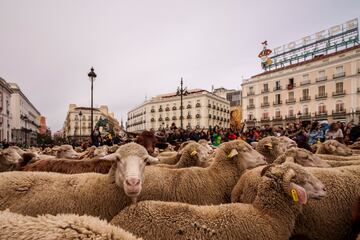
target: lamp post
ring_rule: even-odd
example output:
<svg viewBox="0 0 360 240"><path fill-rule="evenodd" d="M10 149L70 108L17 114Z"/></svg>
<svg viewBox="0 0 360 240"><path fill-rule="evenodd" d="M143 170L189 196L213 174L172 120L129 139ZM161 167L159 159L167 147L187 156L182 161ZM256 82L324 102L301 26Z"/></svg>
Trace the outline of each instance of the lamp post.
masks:
<svg viewBox="0 0 360 240"><path fill-rule="evenodd" d="M81 109L79 113L80 121L80 141L82 137L82 136L81 127L82 129L81 121L82 115L83 115L81 111Z"/></svg>
<svg viewBox="0 0 360 240"><path fill-rule="evenodd" d="M180 96L180 102L181 100L180 105L181 103L180 108L180 121L181 125L180 123L182 130L183 128L183 96L186 96L188 93L187 88L183 88L183 78L181 78L181 83L180 88L178 87L176 95L179 96Z"/></svg>
<svg viewBox="0 0 360 240"><path fill-rule="evenodd" d="M91 85L91 129L90 127L91 135L91 141L93 141L93 83L95 79L97 76L94 71L94 68L92 67L90 72L88 74L89 79L90 77Z"/></svg>

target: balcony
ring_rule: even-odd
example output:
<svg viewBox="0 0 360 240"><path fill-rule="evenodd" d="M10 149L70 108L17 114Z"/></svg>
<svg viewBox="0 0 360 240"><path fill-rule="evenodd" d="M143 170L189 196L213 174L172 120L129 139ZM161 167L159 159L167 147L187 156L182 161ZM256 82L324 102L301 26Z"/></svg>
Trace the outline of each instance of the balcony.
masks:
<svg viewBox="0 0 360 240"><path fill-rule="evenodd" d="M340 97L345 95L346 94L345 90L341 90L343 91L337 91L332 93L332 96L335 97Z"/></svg>
<svg viewBox="0 0 360 240"><path fill-rule="evenodd" d="M311 97L309 96L304 96L300 98L300 102L303 102L311 100Z"/></svg>
<svg viewBox="0 0 360 240"><path fill-rule="evenodd" d="M170 118L169 117L165 117L165 121L170 121Z"/></svg>
<svg viewBox="0 0 360 240"><path fill-rule="evenodd" d="M268 102L263 102L265 103L261 103L261 108L269 107L270 105L270 103Z"/></svg>
<svg viewBox="0 0 360 240"><path fill-rule="evenodd" d="M360 88L357 88L357 93L360 93Z"/></svg>
<svg viewBox="0 0 360 240"><path fill-rule="evenodd" d="M249 92L248 91L247 96L249 96L255 95L255 92L253 91Z"/></svg>
<svg viewBox="0 0 360 240"><path fill-rule="evenodd" d="M327 93L322 93L324 94L315 95L315 99L317 100L326 99L327 97Z"/></svg>
<svg viewBox="0 0 360 240"><path fill-rule="evenodd" d="M269 122L270 121L270 117L266 116L268 117L262 117L260 121L263 122Z"/></svg>
<svg viewBox="0 0 360 240"><path fill-rule="evenodd" d="M197 119L201 117L201 115L200 114L196 114L196 117Z"/></svg>
<svg viewBox="0 0 360 240"><path fill-rule="evenodd" d="M202 104L198 103L196 104L196 108L198 108L202 106L200 105Z"/></svg>
<svg viewBox="0 0 360 240"><path fill-rule="evenodd" d="M304 113L300 113L300 119L310 119L311 118L311 114L308 112Z"/></svg>
<svg viewBox="0 0 360 240"><path fill-rule="evenodd" d="M287 87L288 90L291 90L296 87L296 84L294 83L292 84L288 84Z"/></svg>
<svg viewBox="0 0 360 240"><path fill-rule="evenodd" d="M211 104L208 104L208 108L211 108Z"/></svg>
<svg viewBox="0 0 360 240"><path fill-rule="evenodd" d="M268 93L269 91L269 89L263 89L262 88L261 93Z"/></svg>
<svg viewBox="0 0 360 240"><path fill-rule="evenodd" d="M300 81L300 86L302 86L310 84L312 82L309 80L305 80L301 82Z"/></svg>
<svg viewBox="0 0 360 240"><path fill-rule="evenodd" d="M345 77L345 72L341 72L339 73L333 74L333 79L344 77Z"/></svg>
<svg viewBox="0 0 360 240"><path fill-rule="evenodd" d="M297 101L296 100L295 98L290 98L292 99L287 99L286 102L286 104L293 104Z"/></svg>
<svg viewBox="0 0 360 240"><path fill-rule="evenodd" d="M177 120L177 118L178 117L174 116L173 115L172 120Z"/></svg>
<svg viewBox="0 0 360 240"><path fill-rule="evenodd" d="M318 118L326 118L327 116L327 111L322 111L324 112L315 112L315 117Z"/></svg>
<svg viewBox="0 0 360 240"><path fill-rule="evenodd" d="M278 116L273 117L273 121L282 121L282 116L280 115Z"/></svg>
<svg viewBox="0 0 360 240"><path fill-rule="evenodd" d="M166 106L165 111L170 111L170 109L171 108L167 107Z"/></svg>
<svg viewBox="0 0 360 240"><path fill-rule="evenodd" d="M272 89L275 91L278 91L282 89L282 87L280 86L276 86Z"/></svg>
<svg viewBox="0 0 360 240"><path fill-rule="evenodd" d="M290 120L295 120L296 119L296 115L291 115L287 116L286 114L285 119L289 121Z"/></svg>
<svg viewBox="0 0 360 240"><path fill-rule="evenodd" d="M172 109L173 111L177 110L176 106L173 106Z"/></svg>
<svg viewBox="0 0 360 240"><path fill-rule="evenodd" d="M193 107L190 105L191 104L187 105L187 109L191 109Z"/></svg>
<svg viewBox="0 0 360 240"><path fill-rule="evenodd" d="M247 106L247 109L254 109L255 107L255 105L253 104L251 104Z"/></svg>
<svg viewBox="0 0 360 240"><path fill-rule="evenodd" d="M160 112L163 112L163 109L161 108L160 107L158 111Z"/></svg>
<svg viewBox="0 0 360 240"><path fill-rule="evenodd" d="M334 111L332 111L332 115L334 119L343 118L346 116L346 109L343 109L340 111L341 110L337 111L332 110Z"/></svg>
<svg viewBox="0 0 360 240"><path fill-rule="evenodd" d="M282 104L282 100L278 101L274 101L273 103L273 106L277 106Z"/></svg>
<svg viewBox="0 0 360 240"><path fill-rule="evenodd" d="M316 82L320 82L325 81L327 80L327 76L321 76L317 78L316 81Z"/></svg>
<svg viewBox="0 0 360 240"><path fill-rule="evenodd" d="M151 109L151 113L155 113L155 109Z"/></svg>

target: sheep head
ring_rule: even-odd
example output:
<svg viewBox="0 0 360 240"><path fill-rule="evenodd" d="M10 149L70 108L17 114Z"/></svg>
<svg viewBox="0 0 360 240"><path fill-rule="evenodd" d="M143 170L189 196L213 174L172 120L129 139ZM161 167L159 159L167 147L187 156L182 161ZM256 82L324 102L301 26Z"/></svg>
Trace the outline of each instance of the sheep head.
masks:
<svg viewBox="0 0 360 240"><path fill-rule="evenodd" d="M269 136L262 139L257 144L255 149L259 152L265 156L268 163L272 163L275 159L284 153L288 149L297 146L296 142L287 137L284 136L278 137Z"/></svg>
<svg viewBox="0 0 360 240"><path fill-rule="evenodd" d="M20 155L13 149L5 149L0 152L0 172L9 171L14 170L12 169L16 168L18 162L22 159Z"/></svg>
<svg viewBox="0 0 360 240"><path fill-rule="evenodd" d="M119 148L116 152L117 155L115 163L110 171L110 175L115 177L115 181L118 186L123 187L125 194L131 198L133 203L136 203L138 197L142 189L142 185L144 181L144 173L145 167L148 162L158 161L159 160L149 155L147 150L142 146L136 143L129 143L119 147Z"/></svg>
<svg viewBox="0 0 360 240"><path fill-rule="evenodd" d="M205 167L209 166L211 162L209 161L210 157L209 149L205 146L201 144L195 142L191 142L184 147L184 148L179 151L179 153L181 156L179 162L181 162L184 158L190 160L187 165L189 164L192 166L196 166Z"/></svg>
<svg viewBox="0 0 360 240"><path fill-rule="evenodd" d="M60 149L57 149L56 157L58 158L62 158L75 159L80 157L82 155L75 151L71 145L63 145L58 148Z"/></svg>
<svg viewBox="0 0 360 240"><path fill-rule="evenodd" d="M325 154L337 155L340 156L348 156L352 155L352 150L345 145L341 143L336 140L328 140L323 143L324 150L326 151Z"/></svg>
<svg viewBox="0 0 360 240"><path fill-rule="evenodd" d="M331 166L317 156L309 151L305 149L295 147L297 148L291 148L286 151L286 152L276 159L273 163L277 164L281 164L285 162L293 162L305 167L329 167Z"/></svg>
<svg viewBox="0 0 360 240"><path fill-rule="evenodd" d="M235 141L228 142L221 144L219 148L217 149L216 154L215 160L217 161L221 160L226 161L234 161L238 164L240 169L254 168L255 167L264 164L266 164L265 157L261 154L252 148L249 144L244 141L240 140L233 140Z"/></svg>
<svg viewBox="0 0 360 240"><path fill-rule="evenodd" d="M269 178L274 180L281 185L284 192L296 203L302 204L306 204L308 199L316 199L318 200L326 196L326 192L325 187L321 181L312 174L299 165L291 162L286 162L286 163L279 165L272 164L267 166L262 170L261 175Z"/></svg>

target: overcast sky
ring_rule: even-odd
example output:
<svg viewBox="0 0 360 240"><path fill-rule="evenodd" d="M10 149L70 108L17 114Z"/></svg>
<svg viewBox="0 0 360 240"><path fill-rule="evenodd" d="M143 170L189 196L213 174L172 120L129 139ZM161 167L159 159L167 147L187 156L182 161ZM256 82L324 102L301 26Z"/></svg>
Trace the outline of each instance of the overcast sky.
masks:
<svg viewBox="0 0 360 240"><path fill-rule="evenodd" d="M125 117L128 110L144 101L145 97L175 91L182 76L188 88L201 88L210 90L212 86L239 89L242 80L262 71L257 55L261 49L261 42L267 39L270 49L360 16L360 0L331 1L327 0L238 1L232 0L128 0L108 0L104 1L96 0L41 0L0 0L0 76L9 82L16 82L41 113L47 118L47 122L53 132L58 130L62 127L69 103L90 106L90 82L87 75L93 65L98 76L95 82L94 101L96 106L107 104L119 120Z"/></svg>

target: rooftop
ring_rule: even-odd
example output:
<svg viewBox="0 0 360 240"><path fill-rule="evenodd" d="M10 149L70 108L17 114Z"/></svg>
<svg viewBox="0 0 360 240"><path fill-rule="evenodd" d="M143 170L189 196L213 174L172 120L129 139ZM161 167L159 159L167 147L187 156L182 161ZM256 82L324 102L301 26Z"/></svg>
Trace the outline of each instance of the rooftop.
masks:
<svg viewBox="0 0 360 240"><path fill-rule="evenodd" d="M297 67L304 65L321 60L328 58L345 53L360 48L360 45L358 45L345 49L332 53L325 55L322 54L322 55L315 56L314 58L298 63L287 66L272 70L266 71L262 73L252 76L251 78L262 76L273 73L289 69Z"/></svg>

